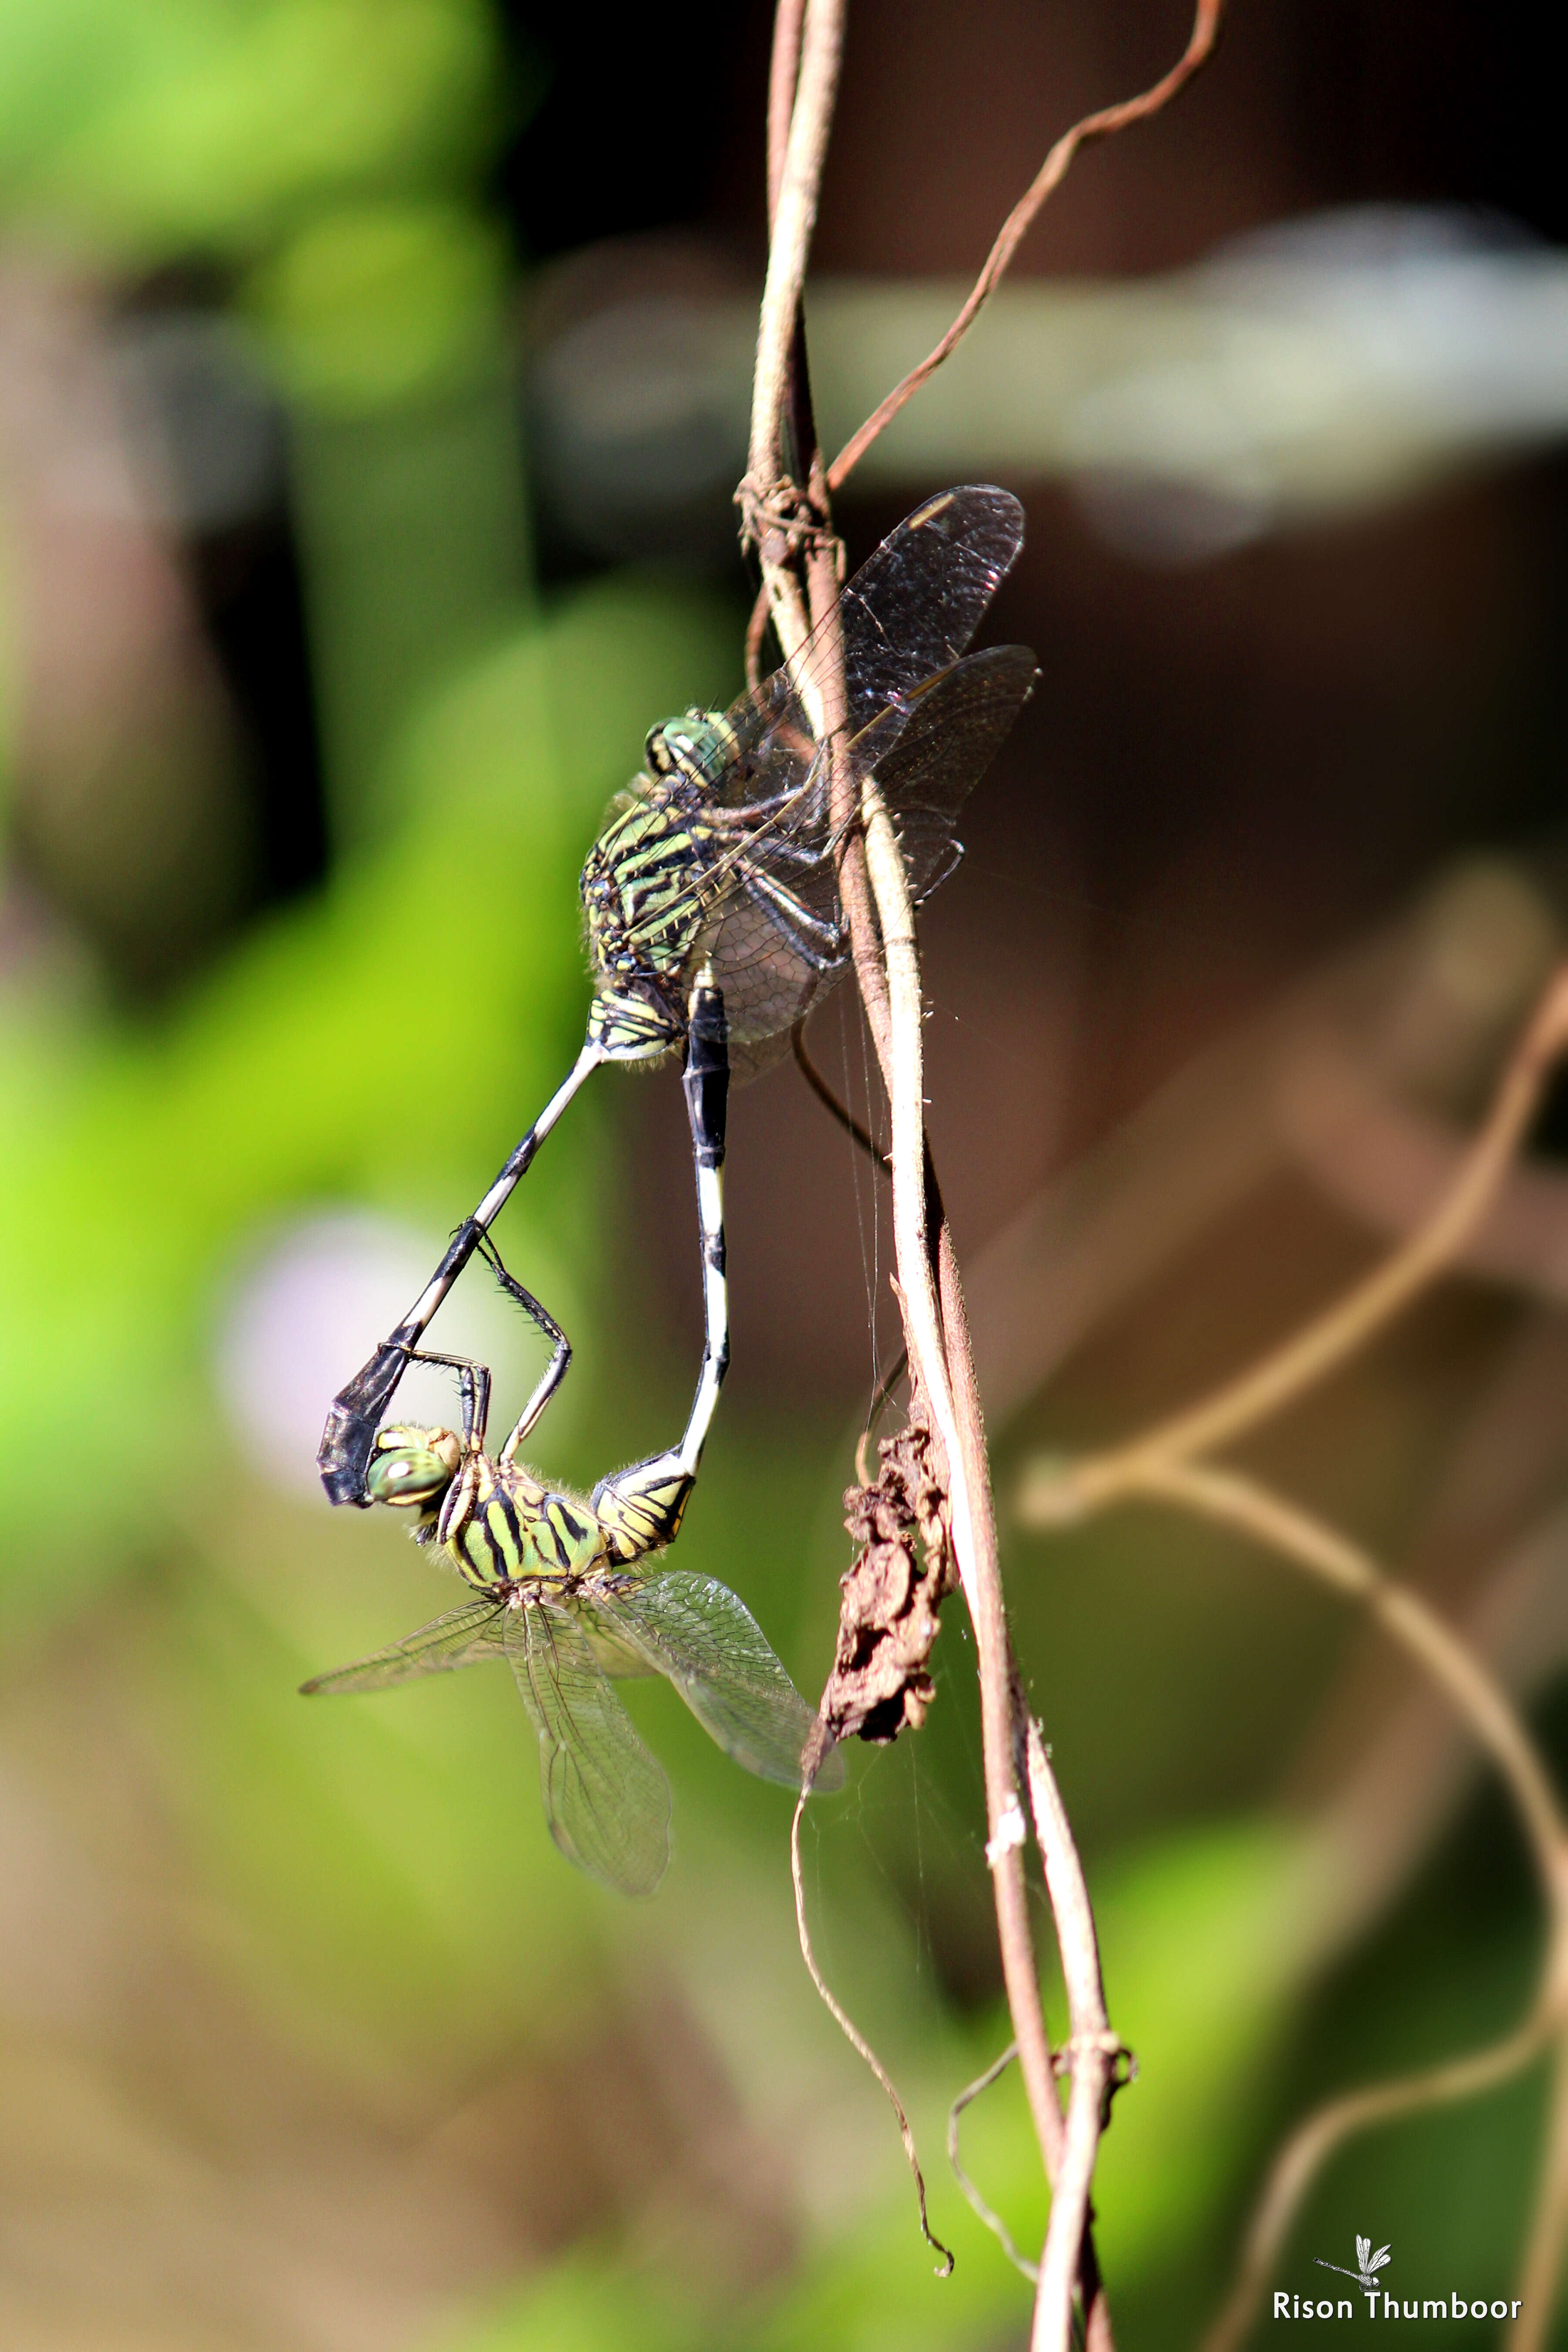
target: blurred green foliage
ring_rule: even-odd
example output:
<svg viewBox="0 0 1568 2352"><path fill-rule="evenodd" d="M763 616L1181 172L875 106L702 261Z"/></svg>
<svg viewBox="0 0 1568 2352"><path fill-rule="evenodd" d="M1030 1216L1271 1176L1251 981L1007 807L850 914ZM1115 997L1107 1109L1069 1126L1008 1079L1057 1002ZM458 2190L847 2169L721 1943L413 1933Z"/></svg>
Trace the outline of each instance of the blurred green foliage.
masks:
<svg viewBox="0 0 1568 2352"><path fill-rule="evenodd" d="M216 1285L241 1243L289 1204L347 1198L414 1204L438 1223L449 1201L480 1187L512 1139L520 1106L543 1099L568 1057L582 1004L574 878L584 836L623 772L647 709L675 700L692 676L720 680L724 656L710 615L676 600L609 587L500 650L427 712L405 750L408 794L422 814L325 898L268 923L153 1031L88 1028L68 1062L52 1044L53 1099L5 1124L1 1237L12 1318L5 1363L9 1524L20 1535L12 1589L61 1597L61 1578L16 1513L61 1413L92 1437L94 1475L59 1497L58 1540L100 1559L105 1540L135 1542L213 1443L205 1346ZM575 1194L581 1241L588 1234L587 1151L569 1139L539 1185L559 1221ZM477 1045L487 1082L470 1077Z"/></svg>
<svg viewBox="0 0 1568 2352"><path fill-rule="evenodd" d="M203 253L241 257L334 202L367 193L389 194L471 182L516 100L485 0L9 0L0 20L0 196L18 226L138 268Z"/></svg>

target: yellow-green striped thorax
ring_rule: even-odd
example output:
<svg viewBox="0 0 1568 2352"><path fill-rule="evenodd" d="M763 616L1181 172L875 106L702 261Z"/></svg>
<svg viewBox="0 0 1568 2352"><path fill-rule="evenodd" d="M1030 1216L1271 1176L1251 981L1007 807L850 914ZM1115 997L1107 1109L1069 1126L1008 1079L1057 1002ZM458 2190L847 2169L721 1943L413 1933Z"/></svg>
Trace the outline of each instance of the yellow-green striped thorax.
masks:
<svg viewBox="0 0 1568 2352"><path fill-rule="evenodd" d="M709 911L703 884L715 855L713 830L703 819L703 803L725 774L737 748L734 730L722 714L692 709L653 729L646 740L647 768L612 804L607 822L584 863L580 882L595 994L588 1027L589 1039L615 1059L656 1059L678 1047L685 1034L687 985Z"/></svg>
<svg viewBox="0 0 1568 2352"><path fill-rule="evenodd" d="M370 1500L416 1513L416 1537L443 1552L463 1578L481 1591L515 1585L574 1586L595 1572L624 1569L675 1538L692 1481L676 1471L668 1481L668 1491L622 1491L615 1476L602 1480L590 1502L566 1489L548 1487L523 1464L495 1460L478 1447L465 1454L460 1439L450 1430L394 1424L381 1429L365 1483Z"/></svg>

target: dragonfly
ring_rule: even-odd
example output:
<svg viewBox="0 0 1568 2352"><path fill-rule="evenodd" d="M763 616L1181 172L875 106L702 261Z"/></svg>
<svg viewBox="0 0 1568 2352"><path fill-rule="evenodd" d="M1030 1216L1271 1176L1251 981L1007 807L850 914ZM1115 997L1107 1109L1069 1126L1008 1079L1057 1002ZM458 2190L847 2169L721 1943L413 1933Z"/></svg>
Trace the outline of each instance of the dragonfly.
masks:
<svg viewBox="0 0 1568 2352"><path fill-rule="evenodd" d="M547 1485L517 1456L530 1425L526 1414L495 1458L484 1447L491 1378L487 1368L465 1359L422 1355L459 1373L462 1430L394 1423L380 1428L365 1481L370 1501L412 1516L414 1537L456 1569L475 1597L371 1656L304 1683L304 1696L375 1692L429 1675L504 1659L510 1666L538 1739L544 1809L553 1841L565 1857L612 1891L640 1896L655 1890L668 1864L670 1793L663 1770L638 1737L612 1684L630 1676L665 1675L719 1746L754 1775L799 1790L805 1776L802 1755L818 1723L740 1598L711 1577L648 1567L678 1534L688 1488L639 1465L601 1480L589 1499ZM842 1759L829 1748L812 1775L813 1790L841 1784Z"/></svg>
<svg viewBox="0 0 1568 2352"><path fill-rule="evenodd" d="M945 490L910 515L873 552L795 660L720 713L693 709L650 730L644 770L613 803L580 877L593 992L584 1044L572 1068L451 1242L416 1305L332 1401L317 1461L332 1503L369 1505L366 1479L383 1415L430 1321L473 1254L481 1251L552 1344L536 1397L542 1402L566 1375L571 1345L542 1307L500 1266L489 1229L585 1077L605 1062L658 1063L682 1054L702 1251L705 1353L681 1444L641 1465L653 1475L694 1478L730 1359L721 1181L730 1077L763 1069L849 964L850 948L837 874L844 827L833 818L831 761L811 723L841 633L846 704L841 761L858 795L873 775L900 839L913 899L923 901L959 862L955 818L1028 699L1037 674L1033 652L1017 645L966 651L1023 542L1023 509L1009 493L988 485Z"/></svg>

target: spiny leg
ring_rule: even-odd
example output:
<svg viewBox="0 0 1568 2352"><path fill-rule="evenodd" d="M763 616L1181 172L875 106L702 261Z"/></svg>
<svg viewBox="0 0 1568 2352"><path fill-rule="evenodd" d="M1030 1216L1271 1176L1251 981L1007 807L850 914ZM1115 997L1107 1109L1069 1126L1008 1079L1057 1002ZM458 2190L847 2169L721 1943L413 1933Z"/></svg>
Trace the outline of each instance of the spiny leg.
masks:
<svg viewBox="0 0 1568 2352"><path fill-rule="evenodd" d="M433 1276L412 1308L356 1375L335 1396L330 1408L316 1462L331 1502L369 1507L363 1485L379 1423L427 1326L531 1162L536 1151L587 1076L607 1055L593 1043L584 1047L566 1079L509 1157L477 1209L457 1231Z"/></svg>
<svg viewBox="0 0 1568 2352"><path fill-rule="evenodd" d="M566 1335L531 1293L507 1270L492 1240L487 1234L477 1245L505 1291L522 1307L535 1325L552 1343L552 1358L499 1456L502 1463L511 1463L521 1444L538 1420L569 1370L573 1351Z"/></svg>
<svg viewBox="0 0 1568 2352"><path fill-rule="evenodd" d="M803 961L821 973L830 970L842 960L844 950L843 925L827 922L809 910L781 881L759 869L747 874L743 886L748 898L764 913Z"/></svg>
<svg viewBox="0 0 1568 2352"><path fill-rule="evenodd" d="M591 1500L616 1559L625 1564L675 1539L691 1490L730 1359L722 1196L729 1065L723 1003L706 966L690 997L689 1036L683 1082L691 1129L703 1262L705 1343L701 1370L686 1432L679 1447L645 1460L601 1481Z"/></svg>
<svg viewBox="0 0 1568 2352"><path fill-rule="evenodd" d="M486 1433L491 1385L490 1369L475 1360L410 1349L405 1362L424 1364L455 1370L458 1375L464 1455L482 1451Z"/></svg>
<svg viewBox="0 0 1568 2352"><path fill-rule="evenodd" d="M767 836L763 845L769 866L788 866L799 870L816 870L823 866L828 854L816 839L792 840L779 834Z"/></svg>
<svg viewBox="0 0 1568 2352"><path fill-rule="evenodd" d="M770 794L748 803L716 807L705 800L699 803L702 822L716 833L749 833L760 824L795 807L802 798L803 787L798 783L791 783Z"/></svg>

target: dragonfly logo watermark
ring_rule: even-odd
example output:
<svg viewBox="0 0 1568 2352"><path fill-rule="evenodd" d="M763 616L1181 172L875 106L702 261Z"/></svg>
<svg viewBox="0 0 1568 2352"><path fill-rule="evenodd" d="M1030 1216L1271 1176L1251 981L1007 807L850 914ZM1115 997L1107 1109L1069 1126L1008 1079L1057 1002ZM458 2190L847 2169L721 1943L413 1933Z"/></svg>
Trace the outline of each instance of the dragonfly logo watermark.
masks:
<svg viewBox="0 0 1568 2352"><path fill-rule="evenodd" d="M1356 2236L1356 2269L1314 2256L1315 2264L1353 2280L1367 2301L1367 2315L1373 2319L1516 2319L1522 2308L1521 2299L1478 2299L1454 2293L1436 2297L1405 2298L1385 2291L1379 2275L1392 2260L1392 2247L1386 2243L1373 2252L1371 2237ZM1353 2297L1346 2295L1318 2299L1284 2289L1273 2293L1273 2318L1298 2320L1351 2319L1357 2315Z"/></svg>
<svg viewBox="0 0 1568 2352"><path fill-rule="evenodd" d="M1356 2277L1363 2291L1371 2294L1376 2287L1376 2274L1391 2259L1391 2246L1385 2245L1373 2253L1369 2237L1357 2236L1356 2242L1358 2270L1354 2273L1320 2257L1313 2258L1320 2266L1335 2270L1344 2275Z"/></svg>

